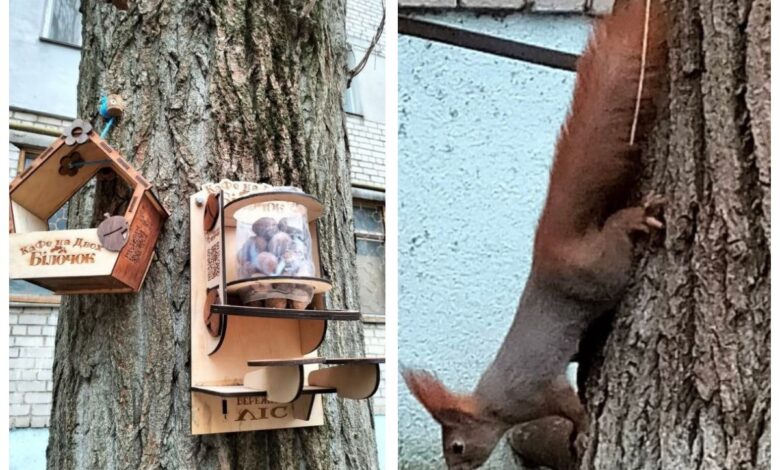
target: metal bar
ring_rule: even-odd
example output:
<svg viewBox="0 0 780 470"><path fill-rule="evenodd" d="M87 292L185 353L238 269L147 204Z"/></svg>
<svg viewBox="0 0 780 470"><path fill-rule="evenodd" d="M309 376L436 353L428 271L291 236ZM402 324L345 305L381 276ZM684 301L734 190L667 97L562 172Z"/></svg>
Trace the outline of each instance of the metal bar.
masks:
<svg viewBox="0 0 780 470"><path fill-rule="evenodd" d="M9 129L24 132L41 135L45 135L49 136L58 137L62 135L62 131L58 129L50 127L41 127L30 124L15 122L11 121L13 122L9 122Z"/></svg>
<svg viewBox="0 0 780 470"><path fill-rule="evenodd" d="M577 55L496 37L409 17L399 16L398 21L398 32L402 34L483 52L567 71L576 71Z"/></svg>

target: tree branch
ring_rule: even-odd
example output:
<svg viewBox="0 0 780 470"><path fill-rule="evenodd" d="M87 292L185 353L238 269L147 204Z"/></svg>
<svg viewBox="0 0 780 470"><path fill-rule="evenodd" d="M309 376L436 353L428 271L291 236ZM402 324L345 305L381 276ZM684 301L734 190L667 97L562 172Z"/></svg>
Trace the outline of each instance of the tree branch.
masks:
<svg viewBox="0 0 780 470"><path fill-rule="evenodd" d="M381 36L383 32L385 23L386 13L386 9L383 1L383 14L374 36L361 61L353 68L347 72L347 89L351 86L352 79L362 71Z"/></svg>

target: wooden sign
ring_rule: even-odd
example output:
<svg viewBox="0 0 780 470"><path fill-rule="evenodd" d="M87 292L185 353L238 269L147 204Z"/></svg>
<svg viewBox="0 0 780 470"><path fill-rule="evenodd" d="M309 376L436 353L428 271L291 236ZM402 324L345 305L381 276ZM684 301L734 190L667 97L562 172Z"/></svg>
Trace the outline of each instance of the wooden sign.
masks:
<svg viewBox="0 0 780 470"><path fill-rule="evenodd" d="M155 245L168 213L151 191L151 184L141 175L114 149L94 132L90 123L77 119L66 129L65 133L38 157L31 166L17 176L10 184L11 218L9 241L10 249L10 279L24 279L60 294L138 292L151 262ZM125 214L110 216L96 228L48 232L47 220L79 190L101 171L110 169L134 190Z"/></svg>
<svg viewBox="0 0 780 470"><path fill-rule="evenodd" d="M191 294L192 434L202 434L288 428L323 425L321 395L327 393L355 399L371 397L378 387L380 358L332 360L318 357L316 351L325 337L328 320L353 321L361 319L358 311L326 310L324 294L331 288L331 282L321 277L316 219L323 212L317 200L292 188L283 190L253 183L223 181L216 185L204 185L204 189L191 197ZM238 275L235 213L248 204L278 200L306 204L310 218L308 222L314 258L314 272L308 277L260 276L242 278ZM237 292L241 286L285 284L309 285L315 293L312 301L302 310L243 304Z"/></svg>

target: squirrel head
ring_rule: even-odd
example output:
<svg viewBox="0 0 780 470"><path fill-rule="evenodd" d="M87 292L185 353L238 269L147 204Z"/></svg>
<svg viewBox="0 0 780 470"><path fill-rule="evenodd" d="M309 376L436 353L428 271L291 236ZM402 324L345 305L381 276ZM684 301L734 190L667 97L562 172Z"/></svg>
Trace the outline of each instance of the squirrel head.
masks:
<svg viewBox="0 0 780 470"><path fill-rule="evenodd" d="M498 420L482 415L476 399L473 395L464 395L451 392L432 374L426 371L404 370L403 376L408 387L415 397L442 427L442 438L443 452L448 468L452 470L466 470L478 468L487 460L501 437L507 430L509 426Z"/></svg>

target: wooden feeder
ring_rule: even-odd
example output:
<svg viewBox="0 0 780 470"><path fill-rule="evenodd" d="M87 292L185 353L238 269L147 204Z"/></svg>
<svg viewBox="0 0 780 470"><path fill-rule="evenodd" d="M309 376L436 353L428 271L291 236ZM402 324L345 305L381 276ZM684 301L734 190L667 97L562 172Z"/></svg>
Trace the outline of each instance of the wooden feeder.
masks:
<svg viewBox="0 0 780 470"><path fill-rule="evenodd" d="M151 191L152 185L105 141L100 138L89 123L78 119L24 171L10 183L10 279L23 279L60 294L138 292L151 263L155 244L168 213ZM132 198L124 215L108 217L97 228L57 231L48 231L48 219L99 172L107 173L110 169L133 189Z"/></svg>
<svg viewBox="0 0 780 470"><path fill-rule="evenodd" d="M360 321L359 311L326 310L324 295L331 287L330 281L321 277L316 220L322 213L320 202L305 193L250 183L223 182L210 184L191 197L191 274L192 434L205 434L323 425L321 394L334 393L343 398L362 399L371 397L380 385L379 365L384 358L318 358L316 351L324 339L328 320ZM241 258L243 249L237 242L241 221L235 215L243 208L280 201L305 207L312 251L313 271L293 276L279 272L269 275L261 272L242 278ZM266 305L246 305L241 290L250 286L261 287L286 285L309 286L314 295L303 309L270 307ZM285 306L296 306L292 301Z"/></svg>

